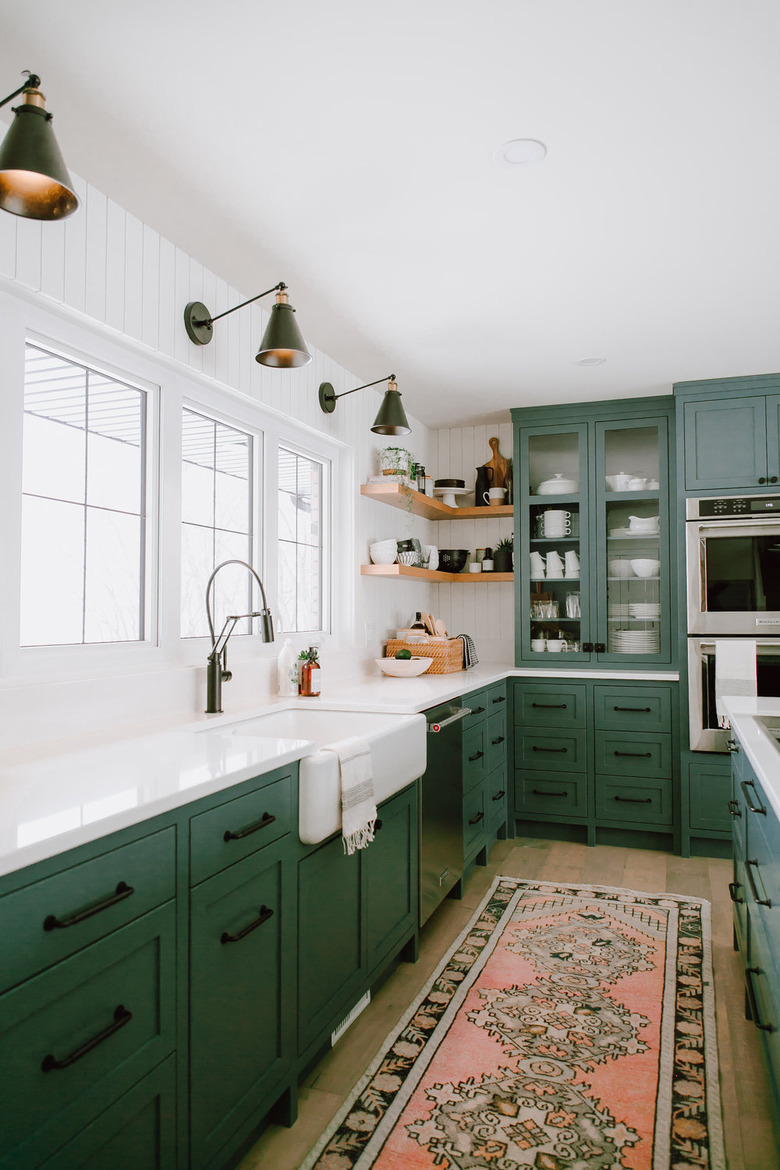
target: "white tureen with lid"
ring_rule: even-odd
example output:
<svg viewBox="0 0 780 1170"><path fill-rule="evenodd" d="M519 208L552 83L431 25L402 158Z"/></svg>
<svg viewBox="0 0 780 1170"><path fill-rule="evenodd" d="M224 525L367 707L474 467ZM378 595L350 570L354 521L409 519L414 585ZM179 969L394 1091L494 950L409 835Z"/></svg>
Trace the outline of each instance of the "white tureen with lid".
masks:
<svg viewBox="0 0 780 1170"><path fill-rule="evenodd" d="M578 489L578 484L575 480L568 478L562 473L554 473L553 477L540 483L537 488L537 494L543 495L552 494L565 494L576 493Z"/></svg>

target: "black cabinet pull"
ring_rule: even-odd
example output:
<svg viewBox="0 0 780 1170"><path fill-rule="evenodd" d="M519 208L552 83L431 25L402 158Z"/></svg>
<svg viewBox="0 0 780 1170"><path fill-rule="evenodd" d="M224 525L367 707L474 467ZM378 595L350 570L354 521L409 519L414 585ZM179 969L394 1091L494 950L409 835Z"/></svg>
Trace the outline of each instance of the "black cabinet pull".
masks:
<svg viewBox="0 0 780 1170"><path fill-rule="evenodd" d="M763 484L767 482L766 477L762 476L758 478L758 482L759 484Z"/></svg>
<svg viewBox="0 0 780 1170"><path fill-rule="evenodd" d="M619 802L634 803L652 803L652 797L644 798L631 798L615 795L614 800Z"/></svg>
<svg viewBox="0 0 780 1170"><path fill-rule="evenodd" d="M742 814L741 810L736 800L730 799L728 802L728 807L729 811L733 817L737 818L741 818Z"/></svg>
<svg viewBox="0 0 780 1170"><path fill-rule="evenodd" d="M267 921L273 916L273 910L262 904L260 911L259 916L251 922L242 930L234 935L224 931L220 940L222 944L237 942L242 940Z"/></svg>
<svg viewBox="0 0 780 1170"><path fill-rule="evenodd" d="M567 705L566 703L554 704L537 703L533 701L532 705L532 709L566 709Z"/></svg>
<svg viewBox="0 0 780 1170"><path fill-rule="evenodd" d="M502 799L505 795L505 790L501 790L492 797L492 801L496 802Z"/></svg>
<svg viewBox="0 0 780 1170"><path fill-rule="evenodd" d="M728 886L730 898L733 903L744 904L744 899L737 893L742 883L734 882L729 882Z"/></svg>
<svg viewBox="0 0 780 1170"><path fill-rule="evenodd" d="M649 707L632 707L614 706L613 709L616 712L645 713L650 713L652 709Z"/></svg>
<svg viewBox="0 0 780 1170"><path fill-rule="evenodd" d="M540 747L535 745L531 748L533 752L542 752L564 754L568 753L568 748L564 747L555 749L556 748L550 748Z"/></svg>
<svg viewBox="0 0 780 1170"><path fill-rule="evenodd" d="M491 740L491 745L499 745L505 741L505 737L501 736Z"/></svg>
<svg viewBox="0 0 780 1170"><path fill-rule="evenodd" d="M469 825L474 825L484 818L484 812L479 812L475 818L469 820Z"/></svg>
<svg viewBox="0 0 780 1170"><path fill-rule="evenodd" d="M476 708L472 709L471 714L476 715L481 714L479 713L484 713L485 709L483 706Z"/></svg>
<svg viewBox="0 0 780 1170"><path fill-rule="evenodd" d="M560 791L548 791L532 789L532 794L536 796L543 796L562 797L564 798L568 796L568 790Z"/></svg>
<svg viewBox="0 0 780 1170"><path fill-rule="evenodd" d="M48 932L55 929L66 928L77 924L119 903L135 893L135 889L121 880L117 885L114 893L100 900L81 910L61 918L52 914L47 916L43 923L43 929Z"/></svg>
<svg viewBox="0 0 780 1170"><path fill-rule="evenodd" d="M754 901L759 905L771 908L772 904L771 899L766 898L764 899L760 898L751 867L755 867L756 871L760 868L757 860L746 860L745 869L748 881Z"/></svg>
<svg viewBox="0 0 780 1170"><path fill-rule="evenodd" d="M377 817L375 821L374 828L375 833L380 831L383 827L383 822L381 818Z"/></svg>
<svg viewBox="0 0 780 1170"><path fill-rule="evenodd" d="M468 757L469 762L475 762L484 756L484 754L481 750L474 755Z"/></svg>
<svg viewBox="0 0 780 1170"><path fill-rule="evenodd" d="M502 703L506 701L506 696L501 696L492 699L492 704Z"/></svg>
<svg viewBox="0 0 780 1170"><path fill-rule="evenodd" d="M613 753L615 757L642 758L651 758L652 752L647 752L640 753L632 752L623 752L615 750Z"/></svg>
<svg viewBox="0 0 780 1170"><path fill-rule="evenodd" d="M766 809L760 805L756 806L753 805L747 791L748 787L752 787L758 799L758 794L753 780L741 781L741 788L749 810L754 813L766 815Z"/></svg>
<svg viewBox="0 0 780 1170"><path fill-rule="evenodd" d="M601 642L594 642L594 648L596 653L606 653L606 647L605 643Z"/></svg>
<svg viewBox="0 0 780 1170"><path fill-rule="evenodd" d="M276 819L273 815L266 812L260 820L251 824L240 830L234 832L226 829L223 839L226 843L232 840L240 840L274 823Z"/></svg>
<svg viewBox="0 0 780 1170"><path fill-rule="evenodd" d="M75 1063L126 1025L132 1018L132 1013L120 1004L115 1009L112 1023L98 1034L75 1049L67 1056L60 1060L51 1054L47 1054L42 1061L41 1068L43 1072L63 1069Z"/></svg>
<svg viewBox="0 0 780 1170"><path fill-rule="evenodd" d="M762 970L757 967L750 967L746 969L746 989L751 1018L757 1028L771 1033L776 1030L773 1024L761 1022L758 1006L752 981L752 975L759 975L763 974Z"/></svg>
<svg viewBox="0 0 780 1170"><path fill-rule="evenodd" d="M583 652L592 653L594 648L593 642L582 642L582 648Z"/></svg>
<svg viewBox="0 0 780 1170"><path fill-rule="evenodd" d="M769 478L769 482L772 483L777 483L778 481L778 477L776 476L770 476Z"/></svg>

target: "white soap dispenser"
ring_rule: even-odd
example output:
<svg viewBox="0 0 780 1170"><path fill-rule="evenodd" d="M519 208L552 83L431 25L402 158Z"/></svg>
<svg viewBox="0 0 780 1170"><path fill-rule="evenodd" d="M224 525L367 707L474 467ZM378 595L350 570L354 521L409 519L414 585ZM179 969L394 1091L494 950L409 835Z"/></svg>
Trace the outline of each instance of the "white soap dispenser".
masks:
<svg viewBox="0 0 780 1170"><path fill-rule="evenodd" d="M286 639L278 656L278 695L285 697L297 696L299 692L297 656L290 639Z"/></svg>

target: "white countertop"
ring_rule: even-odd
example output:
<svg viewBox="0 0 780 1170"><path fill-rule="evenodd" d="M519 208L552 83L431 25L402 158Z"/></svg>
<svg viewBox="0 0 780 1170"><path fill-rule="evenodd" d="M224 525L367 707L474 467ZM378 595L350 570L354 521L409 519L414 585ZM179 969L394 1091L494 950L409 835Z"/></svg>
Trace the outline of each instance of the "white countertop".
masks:
<svg viewBox="0 0 780 1170"><path fill-rule="evenodd" d="M86 740L55 743L0 753L0 875L12 872L292 762L316 751L313 741L207 734L234 722L284 707L307 706L325 710L351 710L403 715L413 714L510 677L583 679L583 672L555 669L518 670L509 664L493 663L446 675L428 675L410 679L389 678L380 674L333 684L327 696L317 699L275 699L271 697L252 708L183 720L168 730L126 729ZM678 678L674 672L588 672L587 677L609 680L668 681Z"/></svg>
<svg viewBox="0 0 780 1170"><path fill-rule="evenodd" d="M739 740L760 781L776 817L780 818L780 746L761 723L762 717L771 716L780 719L780 698L739 696L727 697L722 700L731 724L732 731Z"/></svg>

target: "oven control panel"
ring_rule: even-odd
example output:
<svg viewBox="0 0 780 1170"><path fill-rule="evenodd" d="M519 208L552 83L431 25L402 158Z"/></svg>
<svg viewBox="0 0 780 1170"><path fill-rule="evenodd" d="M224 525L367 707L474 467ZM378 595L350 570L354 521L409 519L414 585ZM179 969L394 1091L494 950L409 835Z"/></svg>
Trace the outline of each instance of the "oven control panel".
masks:
<svg viewBox="0 0 780 1170"><path fill-rule="evenodd" d="M697 506L695 516L709 518L745 516L754 516L758 514L780 513L780 495L768 496L729 497L721 498L702 498L695 501Z"/></svg>

